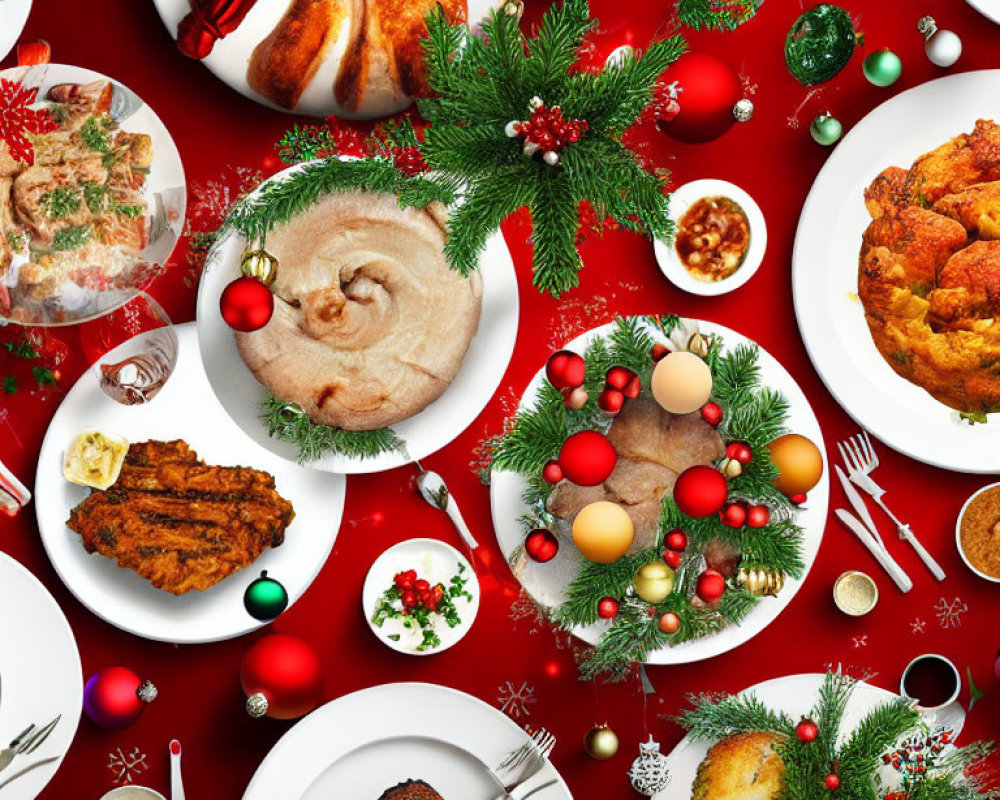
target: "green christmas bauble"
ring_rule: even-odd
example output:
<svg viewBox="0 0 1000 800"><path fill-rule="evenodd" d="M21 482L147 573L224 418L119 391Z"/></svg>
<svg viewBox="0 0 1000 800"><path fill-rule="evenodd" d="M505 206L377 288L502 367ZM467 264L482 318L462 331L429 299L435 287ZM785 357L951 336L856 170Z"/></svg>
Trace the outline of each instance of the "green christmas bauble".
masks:
<svg viewBox="0 0 1000 800"><path fill-rule="evenodd" d="M810 127L810 133L813 139L818 143L825 146L832 145L840 139L843 131L841 123L834 117L829 114L820 114L813 121Z"/></svg>
<svg viewBox="0 0 1000 800"><path fill-rule="evenodd" d="M263 571L260 576L249 585L244 595L244 604L248 613L256 619L262 621L269 621L278 617L288 607L288 595L283 585L279 582L266 576L267 572Z"/></svg>
<svg viewBox="0 0 1000 800"><path fill-rule="evenodd" d="M890 86L900 77L902 70L902 63L899 57L887 48L883 48L870 54L863 60L862 68L865 76L874 86L885 87Z"/></svg>
<svg viewBox="0 0 1000 800"><path fill-rule="evenodd" d="M785 60L790 73L803 85L811 86L828 80L838 73L850 60L857 42L857 38L851 18L843 8L829 4L820 4L802 14L791 27L785 41Z"/></svg>

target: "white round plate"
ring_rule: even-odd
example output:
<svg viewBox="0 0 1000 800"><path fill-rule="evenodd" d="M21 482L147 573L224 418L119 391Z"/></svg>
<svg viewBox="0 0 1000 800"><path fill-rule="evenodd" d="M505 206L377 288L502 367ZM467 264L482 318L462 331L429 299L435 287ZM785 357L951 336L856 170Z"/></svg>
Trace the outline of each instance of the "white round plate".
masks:
<svg viewBox="0 0 1000 800"><path fill-rule="evenodd" d="M519 300L513 262L500 232L490 237L479 264L483 287L482 309L478 328L456 377L440 397L417 414L391 427L405 445L405 451L390 451L369 459L332 454L307 464L312 468L346 474L374 473L392 469L423 458L449 444L481 413L498 387L512 355L517 333ZM219 299L225 287L240 274L240 258L247 241L233 230L218 241L210 253L200 283L197 304L197 320L202 357L213 388L223 406L248 436L273 453L295 462L297 454L296 446L270 437L260 418L261 406L268 394L266 388L258 382L240 356L234 335L220 314ZM268 180L279 180L305 165L295 165Z"/></svg>
<svg viewBox="0 0 1000 800"><path fill-rule="evenodd" d="M0 60L4 59L12 50L20 37L29 16L32 5L32 0L0 0Z"/></svg>
<svg viewBox="0 0 1000 800"><path fill-rule="evenodd" d="M994 0L965 0L969 5L985 17L995 23L1000 24L1000 5Z"/></svg>
<svg viewBox="0 0 1000 800"><path fill-rule="evenodd" d="M765 681L742 691L741 695L754 694L768 709L788 714L794 721L808 713L818 700L818 692L824 681L824 674L799 674ZM654 796L655 800L668 800L691 797L699 765L715 741L695 740L686 735L668 756L667 765L673 779L668 788ZM877 707L893 700L897 696L888 691L859 681L852 694L844 714L838 741L842 742L853 730L863 717Z"/></svg>
<svg viewBox="0 0 1000 800"><path fill-rule="evenodd" d="M499 710L470 695L444 686L420 683L393 683L373 687L335 699L306 716L283 736L259 766L242 800L327 800L332 797L377 798L386 790L407 780L424 780L444 797L465 800L492 800L503 792L486 768L497 765L511 752L529 740L526 732ZM551 763L546 762L539 776L558 783L531 796L535 800L573 800L568 788Z"/></svg>
<svg viewBox="0 0 1000 800"><path fill-rule="evenodd" d="M730 625L713 635L650 652L646 664L675 664L699 661L724 653L746 642L770 624L791 601L804 581L819 549L825 525L829 495L829 483L822 432L808 401L791 376L765 349L759 348L760 383L781 392L790 404L787 420L788 430L804 435L815 443L824 457L824 472L819 484L808 493L808 501L798 512L796 522L803 530L803 556L805 571L801 579L787 578L781 591L776 598L763 598L738 626ZM524 536L520 519L531 510L521 499L527 483L518 473L494 470L491 474L491 495L492 517L499 545L508 561ZM565 601L565 586L576 574L578 563L575 548L562 547L553 559L543 565L526 559L521 579L527 591L543 606L556 607ZM742 343L753 344L749 339L723 326L706 322L698 322L700 333L721 335L727 351ZM595 644L611 623L602 620L592 625L575 627L572 632L588 644ZM613 323L590 331L569 342L564 348L582 354L593 338L610 333ZM532 403L544 378L544 367L535 375L522 396L519 411ZM651 326L649 330L657 341L667 341Z"/></svg>
<svg viewBox="0 0 1000 800"><path fill-rule="evenodd" d="M365 579L362 595L362 609L370 628L377 638L393 650L411 655L431 655L445 651L459 642L471 628L478 611L480 599L480 587L474 570L466 558L452 546L435 539L417 538L399 543L383 552L372 565ZM394 577L397 573L412 569L416 571L418 579L425 579L433 586L440 583L447 588L452 577L459 573L459 565L464 566L465 590L473 596L471 601L461 596L454 601L461 623L452 629L439 617L435 630L442 642L439 646L419 652L416 647L420 640L420 631L415 632L415 640L408 640L399 620L386 620L382 627L375 626L372 618L381 594L393 586ZM400 634L400 640L388 639L389 634Z"/></svg>
<svg viewBox="0 0 1000 800"><path fill-rule="evenodd" d="M176 326L180 352L174 372L154 399L145 405L124 406L107 397L100 388L94 370L89 368L67 395L50 424L41 449L35 487L35 506L43 545L62 580L85 606L111 624L143 638L174 643L198 643L225 640L254 630L265 624L248 615L242 600L247 586L265 570L284 585L291 605L306 591L332 551L343 511L346 481L343 477L306 469L277 457L247 439L215 399L200 362L194 322ZM194 590L178 597L154 587L132 570L120 568L114 560L85 552L79 537L65 525L71 509L86 498L89 490L64 480L63 459L69 442L84 428L95 428L124 436L129 441L184 439L207 464L226 466L244 465L273 474L278 492L292 503L295 515L281 546L267 549L255 562L205 591ZM114 361L114 350L106 358Z"/></svg>
<svg viewBox="0 0 1000 800"><path fill-rule="evenodd" d="M0 800L30 800L40 793L58 769L73 740L81 714L83 690L81 661L73 633L64 615L46 588L24 566L0 551L0 604L8 611L0 616L0 742L8 743L31 723L42 726L60 714L60 720L46 741L30 756L19 756L0 776ZM23 768L49 757L55 759L6 783Z"/></svg>
<svg viewBox="0 0 1000 800"><path fill-rule="evenodd" d="M971 129L979 118L1000 120L1000 70L955 74L909 89L877 107L848 132L821 169L804 204L795 239L792 274L793 296L799 329L814 367L838 402L859 425L902 454L935 466L963 472L988 473L1000 471L1000 415L990 415L988 424L970 425L960 420L958 413L932 398L925 390L897 375L880 355L872 339L857 292L858 259L862 234L871 219L864 205L863 190L884 169L893 164L907 169L916 157Z"/></svg>
<svg viewBox="0 0 1000 800"><path fill-rule="evenodd" d="M159 274L170 257L182 233L185 221L187 192L185 175L179 152L169 132L154 111L131 90L119 82L100 73L80 67L60 64L42 64L1 70L0 78L22 83L25 87L38 89L37 102L42 101L53 86L66 83L86 84L97 81L110 81L113 87L111 114L125 132L149 134L152 142L153 160L143 190L150 227L149 244L139 255L131 273L132 286L99 290L85 289L68 280L59 288L59 301L15 307L11 317L20 324L71 324L101 316L134 298L138 289L143 288ZM2 27L3 7L12 0L0 0L0 31ZM9 270L7 281L16 281L15 270Z"/></svg>
<svg viewBox="0 0 1000 800"><path fill-rule="evenodd" d="M668 280L680 289L693 294L705 296L716 296L727 293L739 288L749 281L761 266L767 245L767 231L764 216L757 203L741 188L727 181L715 179L700 179L680 186L670 194L669 215L676 227L691 206L703 198L721 196L731 199L741 207L747 218L750 231L750 243L742 263L733 274L722 280L711 282L701 281L692 276L678 255L674 241L667 243L658 239L654 240L654 253L661 271Z"/></svg>
<svg viewBox="0 0 1000 800"><path fill-rule="evenodd" d="M350 38L345 35L352 21L347 17L343 20L341 33L328 52L294 109L287 109L277 105L251 88L247 79L247 68L250 57L257 45L270 35L290 6L287 2L272 2L258 2L247 15L236 31L216 42L212 52L202 61L218 78L243 95L270 108L288 113L322 116L334 115L344 118L367 118L386 117L403 110L410 104L410 98L403 96L396 102L365 115L341 108L336 101L333 90L340 63ZM171 36L176 39L179 24L192 9L191 0L154 0L157 9ZM468 0L469 20L481 20L497 4L489 0ZM353 3L354 8L363 8L364 3Z"/></svg>

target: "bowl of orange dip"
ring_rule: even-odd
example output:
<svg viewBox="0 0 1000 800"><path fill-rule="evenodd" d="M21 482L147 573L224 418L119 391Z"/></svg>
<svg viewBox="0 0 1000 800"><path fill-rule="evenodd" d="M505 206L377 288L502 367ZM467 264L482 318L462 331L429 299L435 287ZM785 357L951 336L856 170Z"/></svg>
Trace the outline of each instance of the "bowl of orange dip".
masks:
<svg viewBox="0 0 1000 800"><path fill-rule="evenodd" d="M956 540L959 553L966 564L974 573L989 581L1000 583L1000 483L994 483L982 487L967 500L960 513L956 525Z"/></svg>
<svg viewBox="0 0 1000 800"><path fill-rule="evenodd" d="M669 242L658 240L654 242L656 258L662 272L678 288L694 294L711 296L727 293L745 284L761 265L766 247L767 234L763 215L755 201L737 185L717 179L701 179L683 185L670 194L670 216L674 226L673 240Z"/></svg>

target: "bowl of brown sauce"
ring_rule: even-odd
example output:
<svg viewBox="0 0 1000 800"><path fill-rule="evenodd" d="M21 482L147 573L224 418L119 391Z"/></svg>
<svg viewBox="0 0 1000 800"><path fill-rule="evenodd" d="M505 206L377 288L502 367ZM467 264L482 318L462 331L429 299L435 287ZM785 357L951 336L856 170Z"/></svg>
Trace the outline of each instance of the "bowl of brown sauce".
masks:
<svg viewBox="0 0 1000 800"><path fill-rule="evenodd" d="M703 179L684 184L670 195L670 216L674 224L674 236L671 242L657 240L654 244L656 257L662 272L674 285L690 293L709 296L727 293L745 284L760 266L766 247L766 228L763 215L755 201L743 190L729 182L715 179Z"/></svg>

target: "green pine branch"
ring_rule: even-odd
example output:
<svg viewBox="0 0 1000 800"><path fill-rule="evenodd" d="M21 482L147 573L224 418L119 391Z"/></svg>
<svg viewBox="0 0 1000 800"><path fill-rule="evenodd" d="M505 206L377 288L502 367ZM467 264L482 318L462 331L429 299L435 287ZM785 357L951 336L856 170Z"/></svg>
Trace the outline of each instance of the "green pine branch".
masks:
<svg viewBox="0 0 1000 800"><path fill-rule="evenodd" d="M759 4L756 0L677 0L676 9L679 20L684 24L699 30L710 29L730 32L756 15Z"/></svg>
<svg viewBox="0 0 1000 800"><path fill-rule="evenodd" d="M299 464L311 462L330 454L359 458L371 458L387 452L403 451L405 446L402 440L389 428L361 431L351 431L313 423L306 414L293 408L269 393L261 405L261 416L270 437L296 445Z"/></svg>
<svg viewBox="0 0 1000 800"><path fill-rule="evenodd" d="M770 732L785 737L794 737L795 723L785 714L772 711L753 694L721 696L703 695L689 695L689 702L692 707L681 712L675 719L694 740L715 740L750 732Z"/></svg>

